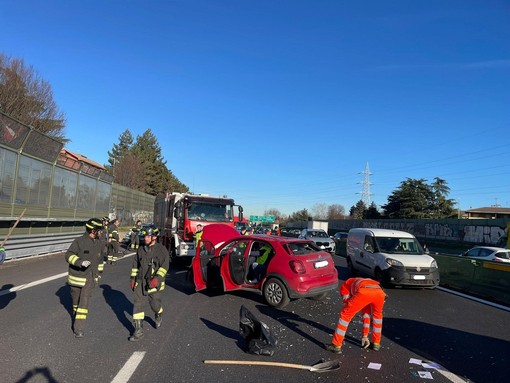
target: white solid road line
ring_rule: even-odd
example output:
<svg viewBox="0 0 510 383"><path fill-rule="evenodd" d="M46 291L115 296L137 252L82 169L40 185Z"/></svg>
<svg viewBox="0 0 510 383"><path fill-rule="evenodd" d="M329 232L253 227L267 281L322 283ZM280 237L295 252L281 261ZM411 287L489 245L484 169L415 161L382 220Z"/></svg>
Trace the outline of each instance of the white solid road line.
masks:
<svg viewBox="0 0 510 383"><path fill-rule="evenodd" d="M146 352L134 352L130 358L129 358L125 364L112 381L111 383L124 383L128 382L131 377L138 366L144 357Z"/></svg>
<svg viewBox="0 0 510 383"><path fill-rule="evenodd" d="M500 309L510 312L510 307L491 302L480 298L475 297L453 290L439 286L436 289L450 293L454 295L460 296L465 298L471 300L491 306Z"/></svg>
<svg viewBox="0 0 510 383"><path fill-rule="evenodd" d="M61 278L68 275L68 271L63 273L59 274L42 279L24 284L17 286L15 286L9 289L0 291L0 296L6 295L12 293L32 287L37 285L51 281L55 279ZM134 255L134 253L128 253L123 255L123 257L119 258L120 261L122 258Z"/></svg>
<svg viewBox="0 0 510 383"><path fill-rule="evenodd" d="M49 281L63 277L68 275L68 273L67 272L52 276L39 280L13 287L7 290L4 290L0 291L0 296L1 296L18 291L32 287Z"/></svg>

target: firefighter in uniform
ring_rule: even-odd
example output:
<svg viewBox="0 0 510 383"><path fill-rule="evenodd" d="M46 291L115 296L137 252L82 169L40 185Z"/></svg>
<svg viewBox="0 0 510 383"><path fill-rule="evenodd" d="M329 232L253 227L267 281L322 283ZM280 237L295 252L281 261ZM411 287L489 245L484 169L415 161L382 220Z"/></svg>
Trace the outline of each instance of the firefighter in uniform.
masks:
<svg viewBox="0 0 510 383"><path fill-rule="evenodd" d="M71 245L65 254L65 258L69 266L67 283L70 287L73 309L73 323L72 328L76 338L82 338L84 334L85 321L88 313L89 300L93 289L97 285L104 266L102 252L102 244L99 238L100 232L103 228L101 220L96 218L91 218L85 224L86 230L84 234L73 241Z"/></svg>
<svg viewBox="0 0 510 383"><path fill-rule="evenodd" d="M340 286L340 293L345 304L340 313L339 318L331 344L326 345L327 350L340 355L342 345L348 325L354 316L360 311L362 311L363 317L363 327L361 345L364 349L370 347L370 342L368 338L371 320L372 320L372 349L377 352L380 348L382 332L383 311L386 295L380 286L379 282L366 278L349 278Z"/></svg>
<svg viewBox="0 0 510 383"><path fill-rule="evenodd" d="M118 230L119 220L115 219L108 225L108 263L113 264L118 260L119 244L120 239Z"/></svg>
<svg viewBox="0 0 510 383"><path fill-rule="evenodd" d="M137 220L134 227L131 229L130 246L131 249L136 250L139 248L140 239L139 238L139 233L141 230L142 226L142 222L139 220Z"/></svg>
<svg viewBox="0 0 510 383"><path fill-rule="evenodd" d="M134 293L133 316L134 326L135 330L129 341L137 341L143 337L143 324L145 316L143 309L145 299L148 299L151 309L155 315L155 320L156 328L161 327L163 309L161 301L161 296L165 286L165 279L169 266L169 253L165 246L158 242L159 229L155 228L148 228L141 231L143 232L145 244L138 249L137 253L134 257L131 271L130 286Z"/></svg>

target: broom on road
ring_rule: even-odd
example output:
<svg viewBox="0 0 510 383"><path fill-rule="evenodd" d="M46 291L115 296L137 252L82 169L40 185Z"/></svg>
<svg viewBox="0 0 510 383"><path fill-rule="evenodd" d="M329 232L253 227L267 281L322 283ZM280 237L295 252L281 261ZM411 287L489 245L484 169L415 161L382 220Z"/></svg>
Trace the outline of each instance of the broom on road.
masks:
<svg viewBox="0 0 510 383"><path fill-rule="evenodd" d="M246 361L224 360L204 360L203 363L206 364L219 364L242 365L250 365L271 366L284 367L289 368L302 369L314 372L324 372L336 370L340 368L340 364L339 360L325 361L321 360L321 361L313 365L305 365L286 363L277 362L259 361Z"/></svg>

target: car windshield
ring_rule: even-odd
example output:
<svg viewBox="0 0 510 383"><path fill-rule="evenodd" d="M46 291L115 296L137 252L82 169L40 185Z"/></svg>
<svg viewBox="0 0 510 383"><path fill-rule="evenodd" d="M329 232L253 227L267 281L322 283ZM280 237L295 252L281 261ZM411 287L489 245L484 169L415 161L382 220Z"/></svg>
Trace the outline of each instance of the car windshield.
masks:
<svg viewBox="0 0 510 383"><path fill-rule="evenodd" d="M328 238L328 236L326 232L322 231L309 231L307 236L311 237Z"/></svg>
<svg viewBox="0 0 510 383"><path fill-rule="evenodd" d="M232 206L228 205L218 204L212 204L198 203L194 202L189 204L188 209L188 218L194 220L213 222L231 222L233 219Z"/></svg>
<svg viewBox="0 0 510 383"><path fill-rule="evenodd" d="M423 251L418 241L414 238L383 237L376 237L376 242L378 247L381 252L389 253L408 254L422 254Z"/></svg>
<svg viewBox="0 0 510 383"><path fill-rule="evenodd" d="M315 244L311 242L292 242L285 245L284 246L285 250L286 248L287 253L295 255L304 255L313 253L321 251L319 248L317 248Z"/></svg>

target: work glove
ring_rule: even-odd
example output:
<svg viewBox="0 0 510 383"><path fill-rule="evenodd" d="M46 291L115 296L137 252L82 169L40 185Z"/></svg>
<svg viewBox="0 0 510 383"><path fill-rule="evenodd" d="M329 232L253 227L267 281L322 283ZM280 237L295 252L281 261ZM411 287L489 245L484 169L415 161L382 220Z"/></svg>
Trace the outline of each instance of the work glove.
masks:
<svg viewBox="0 0 510 383"><path fill-rule="evenodd" d="M155 288L157 287L159 282L157 278L152 278L154 279L151 279L149 284L150 288Z"/></svg>
<svg viewBox="0 0 510 383"><path fill-rule="evenodd" d="M86 268L90 266L91 262L87 260L83 260L81 266L85 268Z"/></svg>
<svg viewBox="0 0 510 383"><path fill-rule="evenodd" d="M369 347L370 346L370 342L368 338L369 337L363 336L361 340L361 345L363 349L365 349Z"/></svg>
<svg viewBox="0 0 510 383"><path fill-rule="evenodd" d="M130 286L131 290L135 291L134 290L136 285L136 283L134 280L130 280Z"/></svg>

